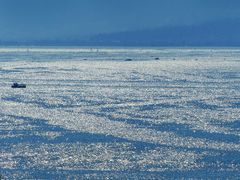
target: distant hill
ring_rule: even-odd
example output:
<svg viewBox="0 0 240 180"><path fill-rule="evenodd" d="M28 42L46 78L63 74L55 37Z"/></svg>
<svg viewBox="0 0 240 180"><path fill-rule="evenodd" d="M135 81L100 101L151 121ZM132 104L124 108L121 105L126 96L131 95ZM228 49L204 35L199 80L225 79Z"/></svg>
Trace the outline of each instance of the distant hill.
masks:
<svg viewBox="0 0 240 180"><path fill-rule="evenodd" d="M0 45L43 45L45 46L49 45L78 46L240 46L240 19L229 19L231 20L226 20L211 22L203 24L198 25L194 25L159 27L160 28L141 30L120 32L107 34L101 34L90 37L86 37L85 39L77 37L71 37L71 39L67 38L46 40L36 40L32 41L16 42L0 41Z"/></svg>
<svg viewBox="0 0 240 180"><path fill-rule="evenodd" d="M162 27L154 29L123 32L108 34L102 34L91 38L84 43L88 44L107 45L130 46L240 46L240 20L239 19L235 20L231 20L217 21L214 22L191 26L176 26Z"/></svg>

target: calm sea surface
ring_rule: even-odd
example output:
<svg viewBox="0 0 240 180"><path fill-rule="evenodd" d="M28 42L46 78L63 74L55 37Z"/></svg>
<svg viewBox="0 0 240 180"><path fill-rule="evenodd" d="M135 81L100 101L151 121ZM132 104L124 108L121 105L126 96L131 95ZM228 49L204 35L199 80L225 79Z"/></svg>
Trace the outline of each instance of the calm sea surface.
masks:
<svg viewBox="0 0 240 180"><path fill-rule="evenodd" d="M240 175L240 48L230 49L186 48L182 49L154 48L76 48L22 47L18 48L0 47L0 173L4 179L108 179L174 179L183 178L238 179ZM26 83L27 89L11 89L13 82Z"/></svg>

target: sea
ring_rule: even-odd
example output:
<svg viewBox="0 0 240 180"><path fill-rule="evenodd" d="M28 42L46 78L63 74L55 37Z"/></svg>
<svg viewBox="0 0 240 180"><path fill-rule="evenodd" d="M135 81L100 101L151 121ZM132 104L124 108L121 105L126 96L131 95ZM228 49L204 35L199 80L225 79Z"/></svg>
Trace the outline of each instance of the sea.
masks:
<svg viewBox="0 0 240 180"><path fill-rule="evenodd" d="M240 48L183 48L107 47L0 47L0 179L239 179L240 175ZM25 83L27 88L11 88L12 83Z"/></svg>

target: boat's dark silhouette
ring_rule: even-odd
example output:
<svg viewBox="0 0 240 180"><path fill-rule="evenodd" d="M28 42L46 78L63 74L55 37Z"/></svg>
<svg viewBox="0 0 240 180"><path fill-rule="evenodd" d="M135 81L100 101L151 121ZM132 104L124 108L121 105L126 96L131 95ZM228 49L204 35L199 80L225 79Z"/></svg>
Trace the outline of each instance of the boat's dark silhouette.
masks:
<svg viewBox="0 0 240 180"><path fill-rule="evenodd" d="M15 88L26 88L26 84L24 84L12 83L14 84L10 87Z"/></svg>

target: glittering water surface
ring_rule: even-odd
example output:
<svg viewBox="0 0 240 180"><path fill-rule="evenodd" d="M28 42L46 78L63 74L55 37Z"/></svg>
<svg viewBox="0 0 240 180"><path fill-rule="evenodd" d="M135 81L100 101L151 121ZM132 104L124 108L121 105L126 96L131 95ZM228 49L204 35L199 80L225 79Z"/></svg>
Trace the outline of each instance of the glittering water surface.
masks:
<svg viewBox="0 0 240 180"><path fill-rule="evenodd" d="M99 49L89 48L0 48L0 174L7 179L39 178L43 179L64 178L135 179L186 178L239 178L240 172L240 49L119 49L103 48ZM22 82L27 84L27 89L11 89L12 82ZM128 61L124 59L133 59Z"/></svg>

